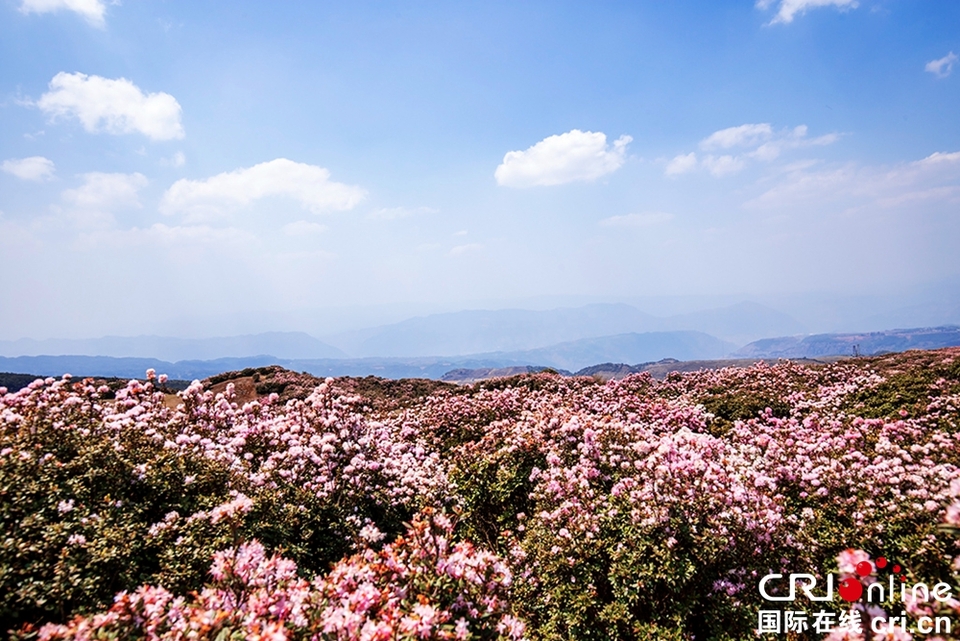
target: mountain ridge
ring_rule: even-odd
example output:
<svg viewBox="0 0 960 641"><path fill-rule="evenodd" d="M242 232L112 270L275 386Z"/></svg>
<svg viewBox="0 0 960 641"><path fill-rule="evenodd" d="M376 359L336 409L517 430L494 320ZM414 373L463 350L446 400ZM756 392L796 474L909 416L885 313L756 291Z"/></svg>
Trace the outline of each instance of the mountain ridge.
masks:
<svg viewBox="0 0 960 641"><path fill-rule="evenodd" d="M812 358L831 355L872 355L888 352L898 352L910 349L932 349L960 345L960 326L949 325L936 327L915 328L853 333L832 333L803 336L786 336L762 339L748 344L733 353L733 357L754 358Z"/></svg>
<svg viewBox="0 0 960 641"><path fill-rule="evenodd" d="M790 316L770 307L749 301L742 301L731 305L666 316L656 316L624 303L597 303L574 307L562 307L546 310L505 309L495 310L467 310L414 317L395 323L324 336L324 340L355 357L382 356L429 356L439 354L454 356L479 353L535 350L564 342L630 333L698 331L738 345L767 336L800 333L806 328Z"/></svg>
<svg viewBox="0 0 960 641"><path fill-rule="evenodd" d="M256 334L203 338L181 338L151 335L143 335L130 337L108 336L91 339L49 339L39 340L24 338L12 341L0 341L0 356L35 356L56 355L87 356L106 356L118 358L153 358L164 361L201 360L236 357L254 357L265 354L280 358L346 358L348 354L304 332L263 332Z"/></svg>
<svg viewBox="0 0 960 641"><path fill-rule="evenodd" d="M495 368L528 366L575 370L595 362L621 359L637 361L655 360L673 355L688 358L710 358L730 349L731 345L711 336L697 332L650 332L641 334L634 333L565 342L539 349L508 352L490 352L456 356L342 358L338 359L281 358L271 355L262 355L201 360L192 359L173 362L151 358L93 356L81 355L0 357L0 370L27 371L45 376L58 376L66 372L78 375L140 377L148 367L180 379L204 378L224 371L275 364L297 371L307 371L317 376L374 375L390 378L420 377L439 378L452 369Z"/></svg>

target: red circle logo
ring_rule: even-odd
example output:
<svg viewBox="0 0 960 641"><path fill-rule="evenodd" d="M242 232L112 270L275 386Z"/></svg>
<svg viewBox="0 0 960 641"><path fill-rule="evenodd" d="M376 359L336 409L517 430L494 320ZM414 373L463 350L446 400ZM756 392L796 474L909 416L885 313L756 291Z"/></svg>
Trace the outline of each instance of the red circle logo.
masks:
<svg viewBox="0 0 960 641"><path fill-rule="evenodd" d="M839 586L839 593L841 598L849 602L853 602L859 600L863 592L863 585L855 578L851 577L842 581Z"/></svg>

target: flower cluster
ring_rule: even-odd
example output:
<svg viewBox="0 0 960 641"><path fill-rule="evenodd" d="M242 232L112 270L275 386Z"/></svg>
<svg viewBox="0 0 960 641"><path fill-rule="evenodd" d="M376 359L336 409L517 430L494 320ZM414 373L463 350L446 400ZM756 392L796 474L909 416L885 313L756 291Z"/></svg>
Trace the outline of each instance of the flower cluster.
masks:
<svg viewBox="0 0 960 641"><path fill-rule="evenodd" d="M960 348L807 366L791 363L670 375L664 382L642 374L608 382L543 373L479 383L471 387L431 386L427 395L372 403L356 381L327 379L301 397L267 394L241 403L229 383L218 394L196 382L176 397L162 393L154 376L131 382L112 397L88 381L44 379L0 399L0 486L15 488L0 509L7 565L0 574L0 622L11 627L66 619L79 612L106 611L43 629L48 639L123 636L370 639L387 638L711 638L749 636L755 626L758 578L793 567L824 568L837 556L841 574L879 552L897 557L917 580L937 582L960 570L955 536L960 530ZM103 592L116 588L122 594L110 608ZM200 588L211 557L213 585ZM443 514L458 514L456 530Z"/></svg>
<svg viewBox="0 0 960 641"><path fill-rule="evenodd" d="M525 625L511 614L508 594L513 576L505 564L492 554L463 542L451 543L452 523L446 516L428 511L412 522L405 535L379 551L367 549L337 564L328 575L315 577L312 582L298 577L295 562L270 554L255 540L215 554L210 573L214 583L189 597L176 597L162 587L142 586L131 593L121 592L108 612L87 617L79 616L64 625L48 624L39 630L39 641L86 640L108 638L189 639L237 638L277 641L290 638L387 640L398 639L458 640L487 638L522 639Z"/></svg>

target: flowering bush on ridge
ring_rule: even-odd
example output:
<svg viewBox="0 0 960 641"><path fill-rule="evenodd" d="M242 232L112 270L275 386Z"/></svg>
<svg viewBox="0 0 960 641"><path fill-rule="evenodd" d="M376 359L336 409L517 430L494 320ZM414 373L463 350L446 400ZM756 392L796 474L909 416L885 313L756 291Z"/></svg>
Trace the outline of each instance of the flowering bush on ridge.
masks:
<svg viewBox="0 0 960 641"><path fill-rule="evenodd" d="M260 542L253 541L216 553L210 573L215 582L189 597L176 597L161 587L142 586L133 593L120 593L107 613L77 618L65 625L48 624L39 631L39 641L57 641L106 638L135 638L168 639L201 638L284 639L291 638L388 640L393 639L451 640L456 639L522 639L524 625L510 614L507 592L511 583L510 569L492 554L474 548L468 543L451 543L452 521L429 509L412 523L404 535L378 552L368 548L337 564L326 577L317 577L311 582L297 576L296 563L278 556L268 556Z"/></svg>
<svg viewBox="0 0 960 641"><path fill-rule="evenodd" d="M11 535L0 541L0 618L7 629L53 622L44 635L59 637L183 635L199 638L332 638L513 638L545 639L754 639L760 576L793 568L835 572L837 555L847 548L898 558L918 581L956 581L958 543L937 524L960 513L952 504L960 473L960 348L847 361L814 367L786 363L672 375L662 382L641 374L610 382L542 374L483 382L464 388L435 387L427 397L390 404L369 404L348 381L325 380L311 394L281 403L274 394L240 404L229 387L218 395L195 383L170 408L152 381L132 382L109 402L87 383L47 379L3 398L0 407L0 526ZM444 521L443 512L458 514L456 530ZM214 583L203 589L211 559Z"/></svg>

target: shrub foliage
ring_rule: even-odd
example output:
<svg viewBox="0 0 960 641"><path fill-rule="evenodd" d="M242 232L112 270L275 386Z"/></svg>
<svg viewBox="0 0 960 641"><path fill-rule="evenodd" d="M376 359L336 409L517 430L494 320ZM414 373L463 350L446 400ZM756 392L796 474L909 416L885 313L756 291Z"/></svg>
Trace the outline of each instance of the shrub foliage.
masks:
<svg viewBox="0 0 960 641"><path fill-rule="evenodd" d="M327 379L311 391L282 398L259 380L258 397L243 403L223 376L217 394L196 382L172 400L152 373L117 390L70 378L38 380L17 393L0 392L0 625L16 638L401 639L742 639L755 637L759 577L796 568L843 572L843 550L898 559L914 581L955 583L960 483L960 349L844 361L816 367L785 363L674 375L661 382L642 374L608 382L542 373L460 387L422 383L380 383L371 379ZM828 606L841 613L846 608L839 598Z"/></svg>

